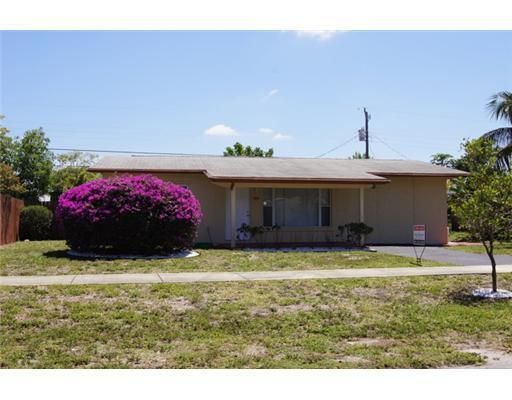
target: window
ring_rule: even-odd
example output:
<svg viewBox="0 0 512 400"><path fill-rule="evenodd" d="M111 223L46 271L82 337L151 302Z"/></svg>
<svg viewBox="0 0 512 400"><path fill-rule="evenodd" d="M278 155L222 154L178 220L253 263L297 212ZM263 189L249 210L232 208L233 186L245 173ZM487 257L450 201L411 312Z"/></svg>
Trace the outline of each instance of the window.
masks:
<svg viewBox="0 0 512 400"><path fill-rule="evenodd" d="M326 189L320 189L319 191L320 215L320 225L323 226L330 226L330 190Z"/></svg>
<svg viewBox="0 0 512 400"><path fill-rule="evenodd" d="M272 203L273 205L272 196L272 189L263 189L263 226L272 226L273 224L273 210Z"/></svg>
<svg viewBox="0 0 512 400"><path fill-rule="evenodd" d="M330 226L330 190L326 189L263 189L263 225L268 226L277 225L285 227L299 227Z"/></svg>

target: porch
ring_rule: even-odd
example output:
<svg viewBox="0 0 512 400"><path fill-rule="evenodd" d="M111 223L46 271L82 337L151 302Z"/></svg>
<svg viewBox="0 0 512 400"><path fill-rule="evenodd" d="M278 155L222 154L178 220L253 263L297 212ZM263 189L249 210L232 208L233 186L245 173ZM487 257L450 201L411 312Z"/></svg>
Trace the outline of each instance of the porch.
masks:
<svg viewBox="0 0 512 400"><path fill-rule="evenodd" d="M279 247L308 245L323 246L338 246L346 244L337 227L354 222L365 222L365 192L374 185L368 184L295 184L264 185L240 183L232 183L226 188L225 207L225 239L231 248L242 247L261 247L268 246Z"/></svg>

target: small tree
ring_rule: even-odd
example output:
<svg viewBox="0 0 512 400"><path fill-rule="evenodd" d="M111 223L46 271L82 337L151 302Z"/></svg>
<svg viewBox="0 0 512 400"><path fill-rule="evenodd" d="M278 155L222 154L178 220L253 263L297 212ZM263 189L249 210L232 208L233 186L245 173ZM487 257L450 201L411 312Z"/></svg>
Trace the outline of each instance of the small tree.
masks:
<svg viewBox="0 0 512 400"><path fill-rule="evenodd" d="M16 156L16 142L7 134L10 132L9 129L4 126L0 125L0 163L8 165L12 167ZM4 118L4 116L0 114L0 123Z"/></svg>
<svg viewBox="0 0 512 400"><path fill-rule="evenodd" d="M26 190L22 183L9 165L0 162L0 193L7 194L14 197L20 197Z"/></svg>
<svg viewBox="0 0 512 400"><path fill-rule="evenodd" d="M26 131L22 138L8 136L9 130L0 124L0 162L10 167L18 178L25 189L21 195L28 203L37 203L38 197L48 193L50 178L53 166L53 153L48 149L49 141L42 128L30 130ZM4 117L0 114L0 122Z"/></svg>
<svg viewBox="0 0 512 400"><path fill-rule="evenodd" d="M37 203L38 197L47 193L49 188L50 177L53 166L53 154L48 148L49 140L45 135L43 129L37 129L26 131L22 139L16 141L16 154L12 166L14 170L27 190L23 197L30 203Z"/></svg>
<svg viewBox="0 0 512 400"><path fill-rule="evenodd" d="M265 151L258 147L253 148L250 146L243 146L241 143L237 142L232 146L227 146L223 154L226 157L273 157L274 151L272 147Z"/></svg>
<svg viewBox="0 0 512 400"><path fill-rule="evenodd" d="M61 154L56 157L57 164L52 172L51 179L51 188L52 192L63 193L71 188L82 184L100 177L100 175L87 170L93 163L97 157L97 155L75 151L73 152Z"/></svg>
<svg viewBox="0 0 512 400"><path fill-rule="evenodd" d="M364 159L366 158L364 154L356 151L353 155L348 158L350 159Z"/></svg>
<svg viewBox="0 0 512 400"><path fill-rule="evenodd" d="M454 192L453 203L454 211L462 226L481 241L490 260L492 268L492 291L497 292L497 283L496 262L494 256L494 245L496 240L512 229L512 173L497 168L497 163L499 150L490 139L481 138L470 141L466 141L463 145L465 152L464 159L470 173L468 177L455 179L453 187Z"/></svg>
<svg viewBox="0 0 512 400"><path fill-rule="evenodd" d="M436 153L431 156L431 160L430 161L432 164L441 166L445 167L449 167L453 168L455 164L455 160L454 158L451 154L447 153Z"/></svg>

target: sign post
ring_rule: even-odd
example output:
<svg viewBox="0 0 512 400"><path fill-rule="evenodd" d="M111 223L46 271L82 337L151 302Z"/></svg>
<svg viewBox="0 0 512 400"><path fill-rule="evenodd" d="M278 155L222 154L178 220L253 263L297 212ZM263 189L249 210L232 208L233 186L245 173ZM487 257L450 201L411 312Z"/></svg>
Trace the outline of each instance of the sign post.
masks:
<svg viewBox="0 0 512 400"><path fill-rule="evenodd" d="M426 225L413 225L413 242L414 250L416 257L416 261L418 265L421 265L422 259L426 246ZM422 247L421 252L418 257L417 247Z"/></svg>

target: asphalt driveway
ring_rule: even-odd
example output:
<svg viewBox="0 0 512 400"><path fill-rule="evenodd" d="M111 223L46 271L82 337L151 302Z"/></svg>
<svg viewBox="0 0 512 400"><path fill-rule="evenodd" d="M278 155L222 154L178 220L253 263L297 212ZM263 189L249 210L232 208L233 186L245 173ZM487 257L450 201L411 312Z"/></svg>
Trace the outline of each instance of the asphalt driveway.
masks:
<svg viewBox="0 0 512 400"><path fill-rule="evenodd" d="M483 265L490 264L490 260L486 254L476 254L454 250L444 247L426 247L423 258L444 263L456 265ZM379 252L402 256L415 257L414 246L369 246ZM498 265L503 264L512 264L512 256L506 255L495 255L495 258ZM421 247L416 250L421 253Z"/></svg>

